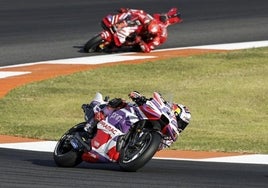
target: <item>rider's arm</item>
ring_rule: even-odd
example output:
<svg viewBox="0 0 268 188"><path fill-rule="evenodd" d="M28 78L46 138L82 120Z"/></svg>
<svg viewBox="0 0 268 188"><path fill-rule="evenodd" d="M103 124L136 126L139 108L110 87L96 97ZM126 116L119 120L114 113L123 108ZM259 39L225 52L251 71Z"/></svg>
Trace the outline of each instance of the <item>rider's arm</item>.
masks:
<svg viewBox="0 0 268 188"><path fill-rule="evenodd" d="M129 11L131 9L127 8L121 7L123 8L121 8L118 10L116 11L119 13L125 13Z"/></svg>
<svg viewBox="0 0 268 188"><path fill-rule="evenodd" d="M144 96L140 94L140 93L136 91L132 91L128 96L130 96L128 97L132 99L132 101L133 101L139 106L145 104L148 99Z"/></svg>
<svg viewBox="0 0 268 188"><path fill-rule="evenodd" d="M141 40L139 42L140 47L143 52L148 53L152 50L156 48L155 47L159 46L161 44L160 40L160 36L157 36L155 37L151 40L148 42L147 43Z"/></svg>
<svg viewBox="0 0 268 188"><path fill-rule="evenodd" d="M149 23L153 18L151 15L146 13L145 11L141 10L133 9L129 9L128 12L132 15L132 19L135 20L139 20L140 22L140 24L144 25Z"/></svg>

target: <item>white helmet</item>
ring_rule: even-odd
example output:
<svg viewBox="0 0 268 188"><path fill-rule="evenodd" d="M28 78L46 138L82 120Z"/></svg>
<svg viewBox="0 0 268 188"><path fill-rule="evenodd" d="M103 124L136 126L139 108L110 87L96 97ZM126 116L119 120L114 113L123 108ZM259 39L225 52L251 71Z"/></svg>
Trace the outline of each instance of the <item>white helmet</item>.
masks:
<svg viewBox="0 0 268 188"><path fill-rule="evenodd" d="M173 106L173 110L177 120L178 129L180 130L184 130L187 126L189 123L191 118L191 114L188 108L185 106L181 104L174 104Z"/></svg>

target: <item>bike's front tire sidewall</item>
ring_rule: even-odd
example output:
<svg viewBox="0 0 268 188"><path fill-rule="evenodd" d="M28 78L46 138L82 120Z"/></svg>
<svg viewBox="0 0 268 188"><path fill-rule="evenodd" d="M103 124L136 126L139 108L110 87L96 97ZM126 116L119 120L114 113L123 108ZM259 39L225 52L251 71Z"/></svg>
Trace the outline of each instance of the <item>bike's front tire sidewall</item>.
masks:
<svg viewBox="0 0 268 188"><path fill-rule="evenodd" d="M125 150L126 149L122 149L120 153L119 164L120 168L125 171L134 172L143 167L146 163L150 161L154 155L158 150L159 149L159 145L162 139L162 137L159 132L153 131L152 131L148 134L151 134L151 140L146 147L146 149L135 159L129 162L124 162Z"/></svg>
<svg viewBox="0 0 268 188"><path fill-rule="evenodd" d="M99 35L97 35L88 41L87 42L84 46L84 52L88 53L93 52L97 52L101 49L99 49L99 44L100 46L103 42L103 40L100 33Z"/></svg>

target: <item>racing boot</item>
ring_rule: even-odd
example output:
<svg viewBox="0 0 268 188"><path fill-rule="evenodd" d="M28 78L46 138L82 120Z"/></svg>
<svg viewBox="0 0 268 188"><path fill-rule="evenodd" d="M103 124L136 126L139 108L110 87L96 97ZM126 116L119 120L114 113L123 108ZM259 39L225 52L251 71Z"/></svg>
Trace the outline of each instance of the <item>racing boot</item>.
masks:
<svg viewBox="0 0 268 188"><path fill-rule="evenodd" d="M97 131L97 125L98 121L94 121L91 123L87 123L84 128L84 130L85 130L87 134L87 138L89 139L93 139Z"/></svg>
<svg viewBox="0 0 268 188"><path fill-rule="evenodd" d="M85 132L84 131L81 137L82 141L87 145L90 146L85 148L90 148L90 150L88 151L90 151L92 147L91 144L91 140L95 137L97 130L97 123L99 122L94 121L91 123L87 123L84 128Z"/></svg>

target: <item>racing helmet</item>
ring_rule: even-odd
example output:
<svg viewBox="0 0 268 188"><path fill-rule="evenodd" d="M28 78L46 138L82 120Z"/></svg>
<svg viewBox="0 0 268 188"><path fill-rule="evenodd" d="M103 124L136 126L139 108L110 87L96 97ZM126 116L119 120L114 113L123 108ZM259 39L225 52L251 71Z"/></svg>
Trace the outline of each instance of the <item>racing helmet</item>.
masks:
<svg viewBox="0 0 268 188"><path fill-rule="evenodd" d="M177 17L177 18L181 19L181 15L177 8L172 8L168 11L167 16L169 18L173 18Z"/></svg>
<svg viewBox="0 0 268 188"><path fill-rule="evenodd" d="M166 23L168 21L168 17L167 14L163 13L159 15L159 20L164 23Z"/></svg>
<svg viewBox="0 0 268 188"><path fill-rule="evenodd" d="M189 123L191 118L191 114L188 108L185 106L181 104L174 104L173 107L173 111L175 116L176 116L178 128L179 131L183 131L187 126Z"/></svg>
<svg viewBox="0 0 268 188"><path fill-rule="evenodd" d="M180 23L184 20L181 18L181 14L177 8L173 8L169 10L167 14L167 21L169 24Z"/></svg>
<svg viewBox="0 0 268 188"><path fill-rule="evenodd" d="M158 16L156 15L161 22L166 24L167 22L170 26L170 24L179 23L183 21L181 17L181 15L177 8L172 8L166 13L158 14Z"/></svg>
<svg viewBox="0 0 268 188"><path fill-rule="evenodd" d="M158 23L156 22L158 21L152 20L148 25L147 30L150 34L154 34L154 35L160 32L161 29Z"/></svg>

